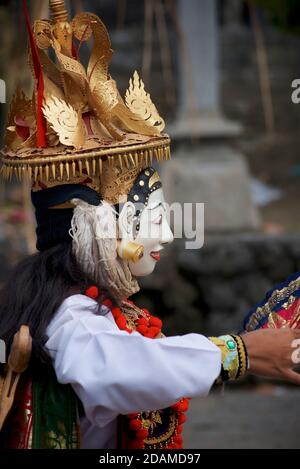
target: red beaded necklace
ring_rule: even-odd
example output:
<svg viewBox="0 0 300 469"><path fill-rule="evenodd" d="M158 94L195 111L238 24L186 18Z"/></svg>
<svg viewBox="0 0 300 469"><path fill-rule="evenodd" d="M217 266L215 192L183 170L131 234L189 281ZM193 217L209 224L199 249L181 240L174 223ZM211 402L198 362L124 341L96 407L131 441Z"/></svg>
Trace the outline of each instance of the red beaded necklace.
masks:
<svg viewBox="0 0 300 469"><path fill-rule="evenodd" d="M126 435L123 439L123 443L127 449L182 449L183 441L181 434L183 430L183 424L186 420L185 412L189 409L189 398L183 398L168 409L152 412L147 412L128 414L123 426ZM127 300L122 303L121 307L114 307L111 300L106 299L101 303L108 307L111 311L116 323L120 330L126 331L130 334L134 331L139 332L143 337L154 339L163 337L162 331L162 321L158 318L151 315L148 310L139 308L131 301ZM100 297L98 287L93 286L86 290L86 296L96 300Z"/></svg>

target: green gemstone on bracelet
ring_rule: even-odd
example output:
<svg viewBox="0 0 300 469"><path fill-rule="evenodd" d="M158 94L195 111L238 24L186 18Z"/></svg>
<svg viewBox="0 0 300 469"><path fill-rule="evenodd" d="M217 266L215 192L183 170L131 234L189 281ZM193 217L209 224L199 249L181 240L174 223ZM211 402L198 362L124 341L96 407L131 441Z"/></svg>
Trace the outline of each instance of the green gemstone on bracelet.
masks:
<svg viewBox="0 0 300 469"><path fill-rule="evenodd" d="M226 343L228 350L230 350L231 351L236 349L236 344L234 340L228 340Z"/></svg>

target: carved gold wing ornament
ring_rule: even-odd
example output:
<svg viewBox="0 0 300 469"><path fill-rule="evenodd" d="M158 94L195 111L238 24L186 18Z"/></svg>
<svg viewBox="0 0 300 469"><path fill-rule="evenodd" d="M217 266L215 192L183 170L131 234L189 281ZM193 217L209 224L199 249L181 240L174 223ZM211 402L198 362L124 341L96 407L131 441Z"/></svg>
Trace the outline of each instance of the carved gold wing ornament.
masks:
<svg viewBox="0 0 300 469"><path fill-rule="evenodd" d="M51 46L54 50L59 64L60 75L62 75L64 91L67 98L65 102L61 99L55 101L56 112L46 113L44 114L52 129L57 129L60 142L65 145L77 148L85 142L84 125L79 125L77 132L70 132L69 126L64 127L67 121L61 118L58 126L53 120L59 115L59 107L63 115L67 115L66 110L73 114L72 124L80 124L80 115L75 119L71 107L83 110L91 108L101 123L113 137L122 140L124 136L124 131L142 134L150 136L156 136L164 129L164 123L151 100L150 95L145 92L144 85L136 72L130 82L130 87L127 93L125 102L121 99L115 82L109 75L109 63L112 57L111 42L106 27L96 15L88 13L81 13L74 18L68 29L64 23L60 30L56 24L51 26L51 22L43 21L36 22L34 30L37 38L37 45L43 50ZM94 44L87 70L83 66L78 60L68 54L67 43L62 47L58 32L63 29L67 36L70 32L70 28L75 37L81 43L87 41L93 36ZM55 76L55 63L51 68L48 60L46 67L55 79L57 84L58 80ZM77 98L74 103L72 99L75 91ZM50 108L48 102L43 110ZM54 107L53 101L50 107ZM120 129L117 125L118 120Z"/></svg>
<svg viewBox="0 0 300 469"><path fill-rule="evenodd" d="M80 13L69 23L63 0L49 0L52 18L35 21L33 28L33 33L43 74L44 90L43 114L46 121L46 134L48 147L41 152L48 155L48 159L56 154L61 155L60 163L63 159L63 154L79 153L83 151L92 158L96 155L114 156L120 162L120 155L125 154L123 163L127 166L138 163L138 156L148 158L147 163L154 155L158 160L170 158L169 148L170 140L163 132L165 125L137 72L132 76L124 100L120 95L116 83L109 73L109 66L113 53L111 42L107 29L99 17L91 13ZM34 163L29 158L36 150L36 107L37 97L35 92L30 100L19 89L12 102L5 139L7 150L4 156L4 164L14 169L22 157L22 166L25 170ZM86 68L80 61L79 54L83 43L93 40L92 51ZM35 78L34 69L31 49L29 53L29 64Z"/></svg>
<svg viewBox="0 0 300 469"><path fill-rule="evenodd" d="M145 91L145 87L143 82L140 78L137 71L135 71L133 76L130 80L130 85L125 97L127 107L136 115L141 119L148 123L151 126L155 127L158 131L162 132L165 127L165 122L160 116L154 104L151 99L150 94Z"/></svg>
<svg viewBox="0 0 300 469"><path fill-rule="evenodd" d="M61 143L67 146L71 144L77 148L81 148L84 142L85 131L83 122L78 112L70 105L69 105L64 101L54 97L47 99L43 109L45 117L59 137Z"/></svg>
<svg viewBox="0 0 300 469"><path fill-rule="evenodd" d="M32 100L27 97L22 90L18 88L12 100L10 107L6 131L4 139L7 146L16 151L20 147L25 148L31 140L31 138L35 133L35 120L34 109L32 104Z"/></svg>

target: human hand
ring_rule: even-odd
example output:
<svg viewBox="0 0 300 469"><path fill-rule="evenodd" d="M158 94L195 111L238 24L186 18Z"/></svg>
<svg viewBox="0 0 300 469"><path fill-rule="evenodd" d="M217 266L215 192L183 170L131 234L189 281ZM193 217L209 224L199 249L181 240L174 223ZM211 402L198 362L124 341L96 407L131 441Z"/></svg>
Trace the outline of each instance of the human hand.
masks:
<svg viewBox="0 0 300 469"><path fill-rule="evenodd" d="M298 357L300 357L300 330L285 328L280 329L261 329L253 332L247 333L242 336L247 349L250 365L249 373L266 377L280 379L300 385L300 375L294 369L298 363L295 359L298 350Z"/></svg>

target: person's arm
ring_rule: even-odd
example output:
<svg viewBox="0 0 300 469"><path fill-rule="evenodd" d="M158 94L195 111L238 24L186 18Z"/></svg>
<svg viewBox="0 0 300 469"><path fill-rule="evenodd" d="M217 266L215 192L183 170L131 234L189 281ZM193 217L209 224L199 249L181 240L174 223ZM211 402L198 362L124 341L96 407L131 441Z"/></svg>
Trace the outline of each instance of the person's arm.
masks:
<svg viewBox="0 0 300 469"><path fill-rule="evenodd" d="M146 338L137 333L130 334L119 330L109 317L97 316L83 306L65 307L56 317L48 329L49 339L46 346L52 356L57 377L60 383L70 383L83 404L87 416L91 422L99 426L105 425L119 414L125 414L166 408L184 397L206 396L220 373L221 365L221 352L207 337L197 334L191 334L154 340Z"/></svg>
<svg viewBox="0 0 300 469"><path fill-rule="evenodd" d="M296 347L300 348L300 330L285 328L280 329L262 329L242 335L249 357L249 373L267 377L289 381L300 386L300 375L293 369L298 365L292 360L295 353Z"/></svg>
<svg viewBox="0 0 300 469"><path fill-rule="evenodd" d="M300 385L300 374L295 371L297 365L295 357L300 349L300 331L295 329L284 328L280 329L261 329L241 335L226 335L219 337L211 337L210 339L220 348L222 355L222 359L221 374L217 381L219 383L231 380L236 380L248 373L270 378L285 380Z"/></svg>

